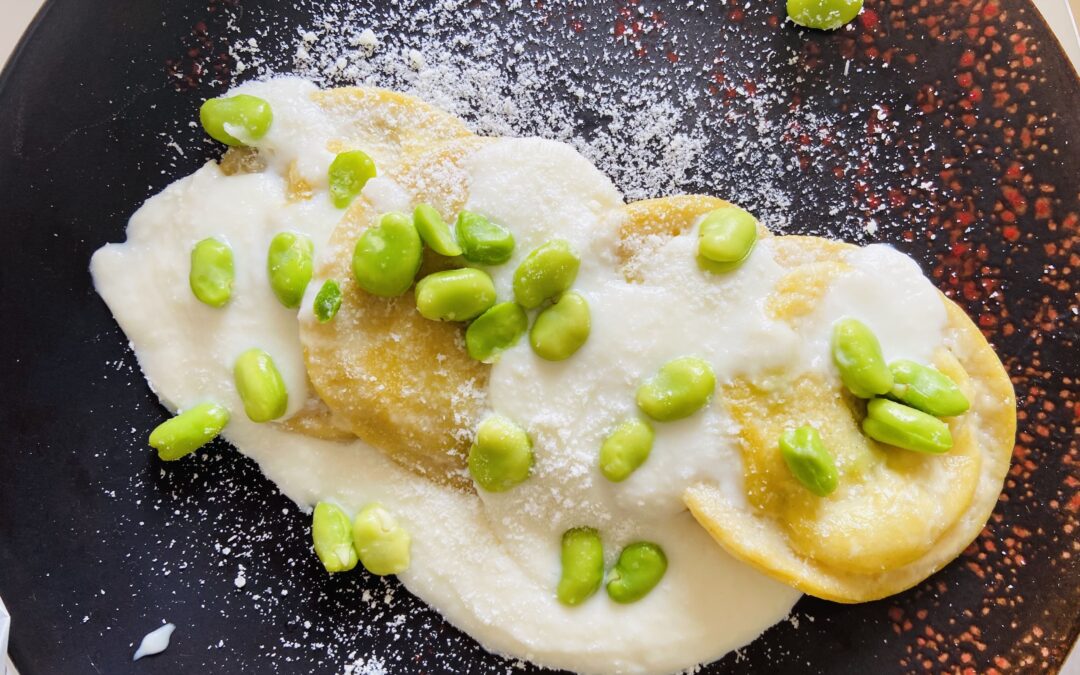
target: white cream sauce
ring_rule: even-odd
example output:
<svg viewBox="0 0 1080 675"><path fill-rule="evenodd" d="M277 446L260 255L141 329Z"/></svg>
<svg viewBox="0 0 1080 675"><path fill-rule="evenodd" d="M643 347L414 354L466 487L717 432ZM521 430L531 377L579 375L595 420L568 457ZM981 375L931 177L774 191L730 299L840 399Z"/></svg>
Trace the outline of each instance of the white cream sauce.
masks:
<svg viewBox="0 0 1080 675"><path fill-rule="evenodd" d="M931 364L934 352L942 344L947 321L946 310L935 287L926 279L915 261L886 244L873 244L847 252L844 259L853 269L831 284L822 303L811 316L802 340L805 361L814 369L828 369L839 376L831 359L829 346L833 323L844 315L857 318L868 326L878 338L886 361L908 359Z"/></svg>
<svg viewBox="0 0 1080 675"><path fill-rule="evenodd" d="M354 512L375 499L394 511L413 535L412 566L399 576L406 587L490 649L548 666L590 673L663 673L710 661L750 641L789 612L799 593L728 557L694 521L681 504L681 492L690 483L712 481L732 500L742 501L742 467L735 443L738 428L717 401L688 420L656 426L657 440L650 459L623 484L608 484L595 467L600 440L617 422L634 413L635 387L667 360L692 353L710 361L721 380L763 369L827 369L828 327L842 315L858 316L882 336L887 358L906 356L925 360L940 341L944 318L927 309L933 289L912 262L888 247L871 247L847 257L855 272L833 286L822 306L800 332L766 317L763 299L781 272L765 239L740 270L723 276L704 274L694 264L694 232L662 242L640 267L642 283L629 285L615 270L613 234L622 198L609 181L568 145L537 139L504 139L479 149L466 163L471 189L468 207L513 230L517 243L513 261L492 271L501 298L511 298L510 281L516 262L553 236L568 239L584 260L575 288L591 303L593 332L585 346L569 361L551 364L535 357L525 341L506 353L491 373L492 408L524 425L535 442L536 462L532 478L508 493L477 496L442 488L410 474L365 444L322 441L249 422L233 389L231 362L247 347L260 346L272 354L289 386L291 415L307 397L295 312L280 307L265 281L265 255L270 238L283 228L308 233L320 251L338 217L322 190L309 202L287 203L284 177L294 160L308 178L324 174L332 156L324 149L340 125L306 101L312 85L286 79L245 85L240 90L269 100L276 116L270 133L255 145L273 157L265 174L226 177L212 163L152 198L131 218L127 243L104 246L91 261L96 286L128 336L153 391L173 410L216 399L235 412L224 436L257 463L285 494L304 507L329 499ZM662 582L642 601L625 607L611 602L602 591L579 608L565 608L553 596L559 575L559 539L565 528L589 524L601 530L609 565L626 543L645 538L664 547L670 567ZM189 252L196 240L223 236L235 249L237 277L233 300L221 311L195 301L187 282ZM364 194L382 210L408 208L408 195L387 178L370 181Z"/></svg>
<svg viewBox="0 0 1080 675"><path fill-rule="evenodd" d="M109 244L95 253L91 267L97 287L131 340L153 389L171 409L185 408L206 400L215 400L241 416L243 407L232 383L232 368L237 356L250 347L260 347L270 353L283 377L289 393L288 416L300 409L308 397L308 388L295 311L280 305L267 282L266 255L273 236L284 230L311 235L316 248L325 243L341 214L324 199L288 203L285 178L274 172L226 176L211 162L189 177L177 181L149 201L131 217L125 244ZM234 254L235 278L231 300L224 310L206 306L195 298L189 287L190 252L197 241L213 236L228 242ZM161 361L162 367L151 373L145 360Z"/></svg>
<svg viewBox="0 0 1080 675"><path fill-rule="evenodd" d="M152 631L144 636L133 656L133 661L136 661L146 656L151 656L159 654L165 651L168 647L170 643L171 637L176 628L174 624L167 623Z"/></svg>

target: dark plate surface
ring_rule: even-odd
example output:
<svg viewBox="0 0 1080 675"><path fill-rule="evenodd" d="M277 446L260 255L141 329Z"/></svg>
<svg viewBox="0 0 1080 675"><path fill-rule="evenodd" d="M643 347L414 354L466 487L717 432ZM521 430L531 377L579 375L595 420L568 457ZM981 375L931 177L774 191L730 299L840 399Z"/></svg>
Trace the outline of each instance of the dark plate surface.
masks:
<svg viewBox="0 0 1080 675"><path fill-rule="evenodd" d="M508 122L519 134L574 132L595 156L607 148L616 158L599 162L632 197L696 190L736 199L784 231L893 242L917 258L938 285L970 312L1000 353L1018 390L1019 431L1012 470L995 514L976 542L953 564L907 593L856 607L803 599L791 619L705 672L1026 672L1058 669L1080 626L1078 419L1080 235L1080 83L1040 16L1026 0L867 0L867 11L849 29L829 34L801 31L783 23L782 1L658 3L616 0L539 1L519 7L466 3L427 14L375 4L370 10L274 0L122 1L51 0L0 79L0 220L9 257L0 267L2 334L0 410L0 593L14 617L10 655L24 673L503 672L511 666L453 629L395 583L357 573L328 578L309 551L306 517L262 477L257 467L222 442L177 465L162 466L145 447L145 435L165 416L89 278L88 256L103 243L122 240L126 219L144 199L221 152L187 124L201 100L264 69L303 70L341 84L352 77L296 55L300 32L323 13L336 17L319 30L339 34L362 17L394 50L425 37L518 79L506 96L524 105ZM164 655L131 665L133 645L164 619L178 624L173 644ZM383 69L371 81L392 86L415 85L409 72ZM642 125L668 102L671 127ZM483 49L478 31L507 39L503 50ZM642 109L629 127L618 124L623 110ZM626 147L655 163L624 163ZM496 128L477 111L472 120L482 129ZM236 51L254 37L260 51Z"/></svg>

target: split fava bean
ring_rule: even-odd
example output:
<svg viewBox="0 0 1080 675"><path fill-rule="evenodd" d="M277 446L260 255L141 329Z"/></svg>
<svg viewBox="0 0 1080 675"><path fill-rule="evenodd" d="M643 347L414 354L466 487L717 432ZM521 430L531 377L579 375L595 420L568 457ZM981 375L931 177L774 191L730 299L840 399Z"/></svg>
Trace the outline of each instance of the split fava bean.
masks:
<svg viewBox="0 0 1080 675"><path fill-rule="evenodd" d="M923 412L939 417L950 417L960 415L969 409L970 403L957 384L945 374L933 368L908 360L897 360L888 365L893 377L893 386L889 393L890 397Z"/></svg>
<svg viewBox="0 0 1080 675"><path fill-rule="evenodd" d="M471 358L486 363L491 363L504 351L514 346L528 329L528 318L523 308L515 302L506 302L495 305L482 314L468 326L465 336L467 351Z"/></svg>
<svg viewBox="0 0 1080 675"><path fill-rule="evenodd" d="M288 396L285 384L281 375L269 354L261 349L254 348L246 351L239 356L234 365L234 377L237 390L244 405L246 413L251 420L258 423L271 421L284 415L288 404Z"/></svg>
<svg viewBox="0 0 1080 675"><path fill-rule="evenodd" d="M839 371L844 385L857 397L867 399L888 393L893 385L893 377L884 360L879 342L873 332L863 323L853 318L848 317L840 319L833 324L832 343L831 347L833 360Z"/></svg>
<svg viewBox="0 0 1080 675"><path fill-rule="evenodd" d="M788 17L796 24L804 27L822 30L834 30L852 21L859 13L863 6L863 0L787 0L786 9Z"/></svg>
<svg viewBox="0 0 1080 675"><path fill-rule="evenodd" d="M347 571L353 569L358 561L358 554L353 544L352 525L348 515L337 505L326 502L319 502L315 507L312 520L312 539L315 552L327 571L331 573Z"/></svg>
<svg viewBox="0 0 1080 675"><path fill-rule="evenodd" d="M570 606L579 605L594 594L603 582L604 572L603 548L599 533L593 528L582 527L568 530L563 534L561 541L561 576L557 589L557 598L563 604Z"/></svg>
<svg viewBox="0 0 1080 675"><path fill-rule="evenodd" d="M313 243L307 236L291 232L281 232L272 239L267 256L267 270L271 288L281 304L289 308L298 307L313 273Z"/></svg>
<svg viewBox="0 0 1080 675"><path fill-rule="evenodd" d="M328 170L329 191L332 202L336 208L342 209L348 207L354 198L359 195L368 181L377 175L376 165L369 155L359 149L338 154L331 164Z"/></svg>
<svg viewBox="0 0 1080 675"><path fill-rule="evenodd" d="M219 308L228 303L232 292L235 273L233 251L227 244L214 238L207 238L197 243L193 248L191 254L189 281L190 288L197 299L208 306Z"/></svg>
<svg viewBox="0 0 1080 675"><path fill-rule="evenodd" d="M213 440L224 428L229 421L230 415L224 407L211 403L204 403L186 410L157 426L149 436L149 445L158 451L159 458L165 461L177 460L193 452Z"/></svg>
<svg viewBox="0 0 1080 675"><path fill-rule="evenodd" d="M485 265L498 265L507 262L513 253L514 239L510 231L492 222L482 215L467 211L461 211L458 215L456 226L457 243L461 247L463 256L470 262Z"/></svg>
<svg viewBox="0 0 1080 675"><path fill-rule="evenodd" d="M413 218L415 226L423 242L436 253L448 257L454 257L462 255L462 249L455 240L449 225L444 221L438 211L433 207L427 204L420 204L415 208Z"/></svg>
<svg viewBox="0 0 1080 675"><path fill-rule="evenodd" d="M585 344L591 331L591 315L587 301L578 293L571 292L565 294L554 304L540 312L533 324L530 334L530 343L535 353L543 359L551 361L560 361L569 358Z"/></svg>
<svg viewBox="0 0 1080 675"><path fill-rule="evenodd" d="M782 458L789 469L799 482L814 494L821 497L831 494L838 486L839 476L834 459L825 447L817 430L809 425L785 431L779 439L779 446Z"/></svg>
<svg viewBox="0 0 1080 675"><path fill-rule="evenodd" d="M701 267L712 272L725 272L737 268L748 258L756 242L758 234L758 223L752 214L738 207L732 206L711 211L702 221L699 230L698 254Z"/></svg>
<svg viewBox="0 0 1080 675"><path fill-rule="evenodd" d="M496 294L494 284L490 276L482 270L471 268L462 268L433 273L417 283L415 291L416 305L421 315L428 319L442 321L467 321L480 315L495 304Z"/></svg>
<svg viewBox="0 0 1080 675"><path fill-rule="evenodd" d="M863 432L874 440L908 450L931 454L942 454L948 452L954 443L947 424L933 416L902 404L885 399L874 399L867 403L867 414L862 423Z"/></svg>
<svg viewBox="0 0 1080 675"><path fill-rule="evenodd" d="M382 297L396 297L406 292L412 284L422 260L422 243L411 218L401 213L393 212L382 215L376 225L365 230L357 242L352 259L352 270L358 285L367 292Z"/></svg>
<svg viewBox="0 0 1080 675"><path fill-rule="evenodd" d="M640 386L637 391L636 400L640 409L652 419L663 422L667 422L689 417L705 406L715 390L715 377L711 364L699 358L689 356L675 359L663 365L655 375Z"/></svg>
<svg viewBox="0 0 1080 675"><path fill-rule="evenodd" d="M268 102L260 98L242 94L230 97L210 99L204 102L200 109L200 121L205 131L216 140L230 146L240 146L263 137L269 129L273 120L272 109Z"/></svg>
<svg viewBox="0 0 1080 675"><path fill-rule="evenodd" d="M655 434L648 422L634 417L620 423L607 437L601 445L599 463L602 474L609 480L616 482L623 481L645 462L652 450Z"/></svg>
<svg viewBox="0 0 1080 675"><path fill-rule="evenodd" d="M667 560L663 551L658 545L648 542L636 542L623 549L610 575L606 588L611 599L620 604L632 603L644 597L660 582L667 569Z"/></svg>
<svg viewBox="0 0 1080 675"><path fill-rule="evenodd" d="M581 261L565 240L557 239L548 242L532 251L521 263L516 270L513 279L513 288L516 301L527 309L534 309L550 298L560 295L571 287L577 276Z"/></svg>
<svg viewBox="0 0 1080 675"><path fill-rule="evenodd" d="M379 504L375 503L365 507L357 514L352 526L352 542L361 563L372 574L382 576L402 573L409 567L411 538L407 530L401 526L393 515Z"/></svg>
<svg viewBox="0 0 1080 675"><path fill-rule="evenodd" d="M470 450L468 457L468 467L475 482L483 489L490 492L504 492L526 480L530 473L533 460L532 443L524 429L505 417L494 415L487 418L480 424L475 441Z"/></svg>
<svg viewBox="0 0 1080 675"><path fill-rule="evenodd" d="M334 280L330 279L325 282L317 294L314 300L313 311L317 319L321 323L326 323L332 320L336 315L340 308L342 301L342 295L339 284Z"/></svg>

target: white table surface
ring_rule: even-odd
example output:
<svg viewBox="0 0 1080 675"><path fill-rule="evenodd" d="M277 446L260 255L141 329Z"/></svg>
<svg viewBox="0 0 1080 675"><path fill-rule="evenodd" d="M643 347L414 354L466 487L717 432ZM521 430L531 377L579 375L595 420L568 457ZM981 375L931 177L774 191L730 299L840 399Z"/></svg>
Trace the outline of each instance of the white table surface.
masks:
<svg viewBox="0 0 1080 675"><path fill-rule="evenodd" d="M1033 0L1044 16L1050 26L1054 30L1076 68L1080 72L1080 42L1073 13L1080 15L1080 0ZM5 62L39 7L44 0L0 0L0 17L4 18L0 26L0 65ZM1080 675L1080 654L1074 653L1062 671L1063 675ZM0 612L0 644L6 643L3 622L3 614ZM7 660L7 675L17 675L12 665ZM0 675L4 675L4 663L0 663Z"/></svg>

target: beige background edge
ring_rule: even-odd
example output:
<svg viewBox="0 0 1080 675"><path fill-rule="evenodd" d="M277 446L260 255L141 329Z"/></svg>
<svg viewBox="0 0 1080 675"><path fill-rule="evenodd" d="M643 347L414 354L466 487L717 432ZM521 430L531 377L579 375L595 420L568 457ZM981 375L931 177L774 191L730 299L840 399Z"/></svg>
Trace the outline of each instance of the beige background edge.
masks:
<svg viewBox="0 0 1080 675"><path fill-rule="evenodd" d="M1080 35L1077 31L1077 17L1080 17L1080 0L1032 0L1036 5L1058 37L1077 70L1080 71ZM8 57L44 0L0 0L0 16L4 19L0 27L0 64L6 63Z"/></svg>
<svg viewBox="0 0 1080 675"><path fill-rule="evenodd" d="M1077 30L1076 17L1080 17L1080 0L1033 0L1048 23L1055 33L1078 72L1080 72L1080 34ZM6 64L8 58L26 28L41 5L43 0L0 0L0 16L5 17L0 29L0 64ZM1080 653L1075 649L1062 670L1062 675L1080 675ZM7 626L4 622L5 616L0 610L0 641L0 645L6 643ZM6 675L17 675L13 665L6 658ZM5 673L4 663L0 663L0 675Z"/></svg>

